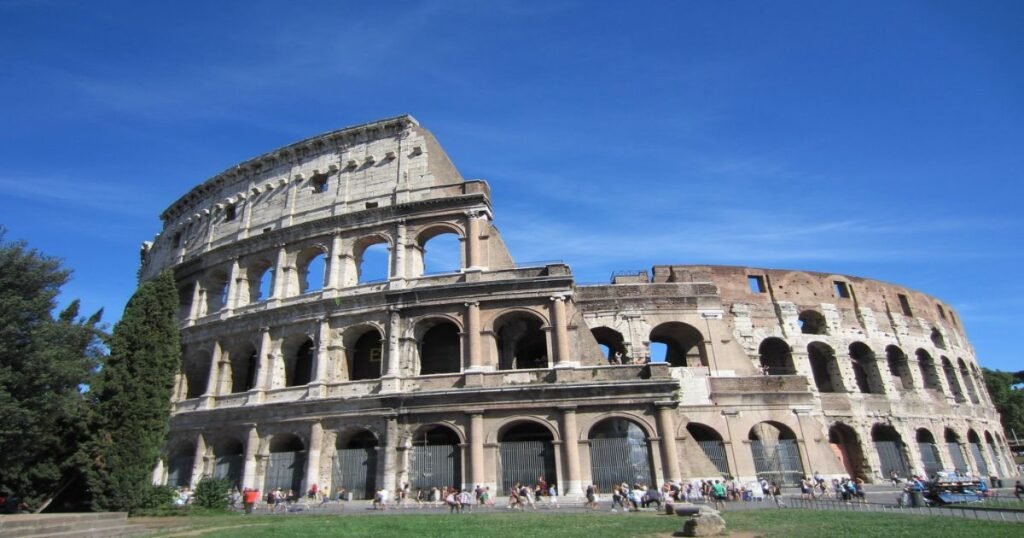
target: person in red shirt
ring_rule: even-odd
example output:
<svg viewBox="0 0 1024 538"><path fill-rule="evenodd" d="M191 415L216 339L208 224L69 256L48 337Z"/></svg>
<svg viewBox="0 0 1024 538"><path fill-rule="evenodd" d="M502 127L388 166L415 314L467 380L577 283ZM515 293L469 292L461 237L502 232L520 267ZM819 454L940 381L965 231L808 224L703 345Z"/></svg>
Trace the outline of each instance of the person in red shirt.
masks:
<svg viewBox="0 0 1024 538"><path fill-rule="evenodd" d="M245 488L243 491L243 503L245 514L251 514L254 506L260 497L259 490L255 489Z"/></svg>

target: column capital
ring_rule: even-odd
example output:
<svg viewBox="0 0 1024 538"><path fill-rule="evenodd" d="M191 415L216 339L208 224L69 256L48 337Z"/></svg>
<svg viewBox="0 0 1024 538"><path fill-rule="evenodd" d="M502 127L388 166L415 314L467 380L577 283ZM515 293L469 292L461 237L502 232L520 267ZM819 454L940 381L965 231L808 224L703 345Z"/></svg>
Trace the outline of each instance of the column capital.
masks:
<svg viewBox="0 0 1024 538"><path fill-rule="evenodd" d="M475 307L473 306L479 307L480 303L479 301L469 301L471 302L466 302L465 301L464 306L469 307Z"/></svg>
<svg viewBox="0 0 1024 538"><path fill-rule="evenodd" d="M468 409L464 410L464 413L468 416L472 416L483 415L485 412L485 410L481 408L476 408L472 409Z"/></svg>
<svg viewBox="0 0 1024 538"><path fill-rule="evenodd" d="M653 402L653 403L656 408L660 410L663 409L675 409L679 407L679 402L674 400L661 400Z"/></svg>
<svg viewBox="0 0 1024 538"><path fill-rule="evenodd" d="M575 413L579 406L571 405L560 405L555 408L564 413Z"/></svg>
<svg viewBox="0 0 1024 538"><path fill-rule="evenodd" d="M272 329L268 326L262 326L260 327L259 328L259 332L263 333L267 333Z"/></svg>

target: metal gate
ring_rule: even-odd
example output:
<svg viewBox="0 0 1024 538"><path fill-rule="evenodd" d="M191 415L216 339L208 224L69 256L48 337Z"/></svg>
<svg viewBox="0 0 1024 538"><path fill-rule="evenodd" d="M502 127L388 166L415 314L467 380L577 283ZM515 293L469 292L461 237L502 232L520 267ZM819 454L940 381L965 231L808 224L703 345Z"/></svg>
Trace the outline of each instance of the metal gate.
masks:
<svg viewBox="0 0 1024 538"><path fill-rule="evenodd" d="M969 446L977 467L979 476L985 477L989 476L989 471L981 452L981 447L979 443L970 443Z"/></svg>
<svg viewBox="0 0 1024 538"><path fill-rule="evenodd" d="M757 477L762 477L769 481L774 481L780 484L791 484L798 483L805 475L800 460L798 448L795 440L780 440L776 442L765 442L752 439L751 444Z"/></svg>
<svg viewBox="0 0 1024 538"><path fill-rule="evenodd" d="M650 454L646 439L625 438L590 439L590 452L592 479L601 491L610 492L614 486L623 483L631 484L640 483L648 485L655 485L650 469Z"/></svg>
<svg viewBox="0 0 1024 538"><path fill-rule="evenodd" d="M189 486L194 464L194 456L188 455L172 457L168 461L168 474L166 484L174 487Z"/></svg>
<svg viewBox="0 0 1024 538"><path fill-rule="evenodd" d="M909 477L910 475L899 443L895 441L875 441L877 452L879 457L882 475L888 477L894 469L900 477Z"/></svg>
<svg viewBox="0 0 1024 538"><path fill-rule="evenodd" d="M556 478L555 465L555 457L551 441L518 441L500 443L500 458L499 465L501 481L499 487L501 494L507 495L516 482L529 485L536 485L538 476L543 476L549 484L555 482Z"/></svg>
<svg viewBox="0 0 1024 538"><path fill-rule="evenodd" d="M286 492L290 489L300 494L302 493L302 482L306 459L306 452L276 452L269 455L264 486L264 492L279 488Z"/></svg>
<svg viewBox="0 0 1024 538"><path fill-rule="evenodd" d="M433 445L431 446L414 446L410 452L409 461L409 482L412 490L421 488L428 492L433 487L443 488L449 485L461 489L461 459L458 445Z"/></svg>
<svg viewBox="0 0 1024 538"><path fill-rule="evenodd" d="M244 456L240 454L234 455L218 456L215 460L213 476L218 479L227 479L237 486L241 485L242 474L244 462Z"/></svg>
<svg viewBox="0 0 1024 538"><path fill-rule="evenodd" d="M950 454L955 471L960 474L966 473L968 470L968 466L961 447L958 442L947 442L947 448Z"/></svg>
<svg viewBox="0 0 1024 538"><path fill-rule="evenodd" d="M918 444L924 470L926 476L931 477L943 469L939 459L938 450L934 443L920 442Z"/></svg>
<svg viewBox="0 0 1024 538"><path fill-rule="evenodd" d="M332 484L334 488L343 487L352 494L353 499L359 500L372 498L376 490L377 460L377 450L374 446L365 448L343 449L337 450L332 469Z"/></svg>
<svg viewBox="0 0 1024 538"><path fill-rule="evenodd" d="M728 462L723 441L709 440L707 441L698 441L699 446L721 474L724 475L729 475Z"/></svg>

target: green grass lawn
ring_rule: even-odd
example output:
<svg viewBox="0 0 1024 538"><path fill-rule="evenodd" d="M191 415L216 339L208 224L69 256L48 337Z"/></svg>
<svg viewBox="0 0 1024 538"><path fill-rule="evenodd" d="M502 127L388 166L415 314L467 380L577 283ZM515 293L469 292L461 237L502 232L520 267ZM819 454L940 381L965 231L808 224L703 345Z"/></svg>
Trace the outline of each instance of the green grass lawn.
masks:
<svg viewBox="0 0 1024 538"><path fill-rule="evenodd" d="M574 538L669 536L681 527L682 518L648 513L624 514L596 513L516 513L441 515L401 514L377 516L357 515L327 516L248 516L234 515L203 517L145 518L132 521L160 528L160 536L186 535L190 536L247 538L297 536L308 538L334 536L383 538L398 536L457 538L461 537ZM1018 537L1024 535L1024 525L970 520L958 518L892 514L767 509L724 513L731 534L748 537L813 538L852 536L857 538L886 537Z"/></svg>

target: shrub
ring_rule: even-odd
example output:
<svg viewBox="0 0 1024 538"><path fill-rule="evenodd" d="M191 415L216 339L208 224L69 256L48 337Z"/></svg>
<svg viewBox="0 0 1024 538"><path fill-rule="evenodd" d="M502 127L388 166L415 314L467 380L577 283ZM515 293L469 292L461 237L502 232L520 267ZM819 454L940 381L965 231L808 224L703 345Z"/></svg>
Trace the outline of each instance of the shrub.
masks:
<svg viewBox="0 0 1024 538"><path fill-rule="evenodd" d="M224 510L229 506L229 494L233 486L232 482L227 479L221 479L209 477L203 477L197 485L194 491L193 504L195 506L209 509Z"/></svg>

